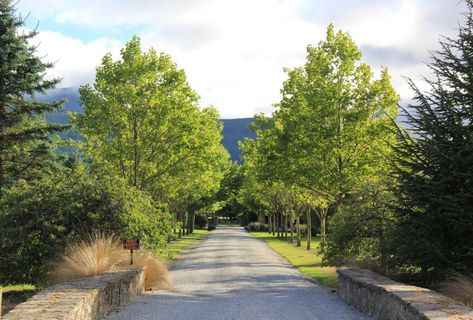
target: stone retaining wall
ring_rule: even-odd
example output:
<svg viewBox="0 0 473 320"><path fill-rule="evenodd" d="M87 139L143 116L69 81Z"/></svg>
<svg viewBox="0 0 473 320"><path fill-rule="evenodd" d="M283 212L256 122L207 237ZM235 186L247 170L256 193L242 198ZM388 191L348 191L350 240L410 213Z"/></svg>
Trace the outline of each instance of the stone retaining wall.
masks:
<svg viewBox="0 0 473 320"><path fill-rule="evenodd" d="M406 285L394 281L367 270L342 269L337 271L339 275L338 294L348 303L361 311L381 320L415 320L420 319L425 320L429 319L442 320L454 319L459 320L473 319L473 310L449 298L429 289Z"/></svg>
<svg viewBox="0 0 473 320"><path fill-rule="evenodd" d="M105 315L134 300L136 296L144 291L144 270L140 267L135 267L131 269L119 269L104 273L97 276L69 281L64 283L52 286L37 294L27 301L19 305L5 316L4 319L15 320L41 320L46 319L91 320L100 319Z"/></svg>

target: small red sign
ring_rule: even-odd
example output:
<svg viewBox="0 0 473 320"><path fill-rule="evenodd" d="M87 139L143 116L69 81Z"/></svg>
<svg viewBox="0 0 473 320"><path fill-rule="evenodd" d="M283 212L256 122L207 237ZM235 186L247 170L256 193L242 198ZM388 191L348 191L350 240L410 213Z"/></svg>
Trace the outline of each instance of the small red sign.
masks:
<svg viewBox="0 0 473 320"><path fill-rule="evenodd" d="M135 239L125 239L124 241L123 248L126 250L139 250L140 248L140 244L139 240Z"/></svg>

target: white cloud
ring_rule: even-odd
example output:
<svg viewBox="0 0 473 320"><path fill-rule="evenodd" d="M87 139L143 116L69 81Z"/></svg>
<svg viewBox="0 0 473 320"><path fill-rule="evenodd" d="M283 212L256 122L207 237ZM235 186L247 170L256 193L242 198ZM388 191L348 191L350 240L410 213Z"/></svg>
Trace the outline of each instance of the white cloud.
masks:
<svg viewBox="0 0 473 320"><path fill-rule="evenodd" d="M215 0L212 6L205 6L200 11L189 16L188 21L180 26L185 31L204 22L202 17L213 17L205 22L206 30L215 30L210 35L207 33L175 34L176 38L170 37L157 31L152 31L146 34L143 39L146 45L153 46L170 53L180 66L185 69L191 84L201 95L204 103L211 103L218 107L223 117L235 117L252 116L255 112L264 111L268 113L272 111L271 104L279 100L279 90L284 79L283 66L302 64L305 56L305 46L314 39L319 39L325 28L306 22L295 15L297 4L286 2L282 3L272 0L255 1L243 0L230 4ZM204 37L198 44L190 47L191 37Z"/></svg>
<svg viewBox="0 0 473 320"><path fill-rule="evenodd" d="M147 1L103 0L99 1L85 0L45 0L40 3L35 0L21 0L20 9L24 12L33 11L38 18L80 27L110 29L117 28L142 27L141 36L145 47L152 47L170 54L180 67L185 69L192 87L201 95L203 104L214 104L220 110L222 117L246 117L262 111L269 114L272 110L271 104L279 101L280 95L279 91L285 78L282 68L304 64L306 44L315 44L324 37L326 25L330 22L350 33L359 46L366 49L365 60L377 70L382 66L389 67L395 86L405 99L411 95L402 76L418 79L426 70L422 63L428 59L428 50L437 48L439 35L454 35L462 6L450 0L438 0L434 2L426 0L341 0L328 2L324 0L245 0L233 1L211 0L170 0ZM100 63L100 58L108 51L118 52L123 43L110 39L99 39L87 43L61 35L59 30L41 32L39 38L41 42L40 53L48 53L48 60L59 60L53 73L64 78L62 86L74 86L93 80L95 67Z"/></svg>
<svg viewBox="0 0 473 320"><path fill-rule="evenodd" d="M35 40L38 45L38 56L43 57L44 61L56 63L54 67L48 74L49 77L58 77L62 79L59 87L75 87L85 83L93 82L95 74L95 69L100 63L102 58L108 51L117 54L122 46L120 42L108 39L98 39L88 43L84 43L79 40L67 37L57 32L45 31L39 34Z"/></svg>

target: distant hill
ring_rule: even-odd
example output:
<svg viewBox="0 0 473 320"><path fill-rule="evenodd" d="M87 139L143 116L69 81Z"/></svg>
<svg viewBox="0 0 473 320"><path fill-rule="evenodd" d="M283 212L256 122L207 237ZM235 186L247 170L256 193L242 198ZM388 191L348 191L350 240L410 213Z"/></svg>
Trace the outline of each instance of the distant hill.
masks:
<svg viewBox="0 0 473 320"><path fill-rule="evenodd" d="M238 147L238 141L242 141L246 137L250 138L255 139L256 137L255 133L248 128L248 125L253 122L253 118L241 118L239 119L222 119L224 127L223 130L223 138L222 143L226 148L229 152L233 161L240 161L240 151Z"/></svg>
<svg viewBox="0 0 473 320"><path fill-rule="evenodd" d="M254 132L253 132L247 127L253 120L253 118L242 118L238 119L222 119L224 127L222 132L223 136L222 143L229 152L233 161L241 161L240 156L240 151L238 147L238 141L242 141L246 136L253 139L256 137ZM79 103L80 100L77 88L61 88L52 91L46 95L37 96L37 99L41 101L49 101L61 99L68 99L63 110L53 113L48 113L46 116L47 121L53 123L59 123L64 124L68 123L67 112L84 112ZM67 133L63 135L69 138L76 139L79 137L75 134L71 133Z"/></svg>
<svg viewBox="0 0 473 320"><path fill-rule="evenodd" d="M79 104L80 100L79 93L77 88L58 88L60 89L55 89L49 92L45 95L40 95L35 98L41 101L50 101L64 99L69 100L65 104L65 111L74 112L82 112L83 110Z"/></svg>

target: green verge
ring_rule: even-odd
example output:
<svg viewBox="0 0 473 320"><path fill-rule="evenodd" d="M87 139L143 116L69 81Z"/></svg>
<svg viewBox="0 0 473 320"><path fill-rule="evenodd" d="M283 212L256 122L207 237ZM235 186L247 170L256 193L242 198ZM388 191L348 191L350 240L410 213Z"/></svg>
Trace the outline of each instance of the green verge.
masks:
<svg viewBox="0 0 473 320"><path fill-rule="evenodd" d="M29 291L36 290L36 286L28 284L20 284L16 285L8 285L3 287L3 293L5 293L15 291L19 292L22 291Z"/></svg>
<svg viewBox="0 0 473 320"><path fill-rule="evenodd" d="M183 236L179 239L174 240L168 245L168 249L160 255L164 259L169 261L173 259L184 249L192 245L203 238L210 231L204 230L199 230L195 229L193 233L188 235Z"/></svg>
<svg viewBox="0 0 473 320"><path fill-rule="evenodd" d="M36 293L38 289L34 285L26 284L19 284L15 285L8 285L3 287L1 291L2 291L2 304L1 308L0 308L2 312L1 316L5 315L5 314L11 310L16 306L21 303L26 301Z"/></svg>
<svg viewBox="0 0 473 320"><path fill-rule="evenodd" d="M302 241L301 247L297 247L296 245L281 239L279 239L275 236L266 232L251 232L251 234L265 241L271 248L289 261L296 268L303 273L317 280L327 287L336 288L338 283L338 276L335 268L329 267L322 267L322 258L318 251L320 243L319 237L313 239L310 250L306 250L306 241Z"/></svg>

